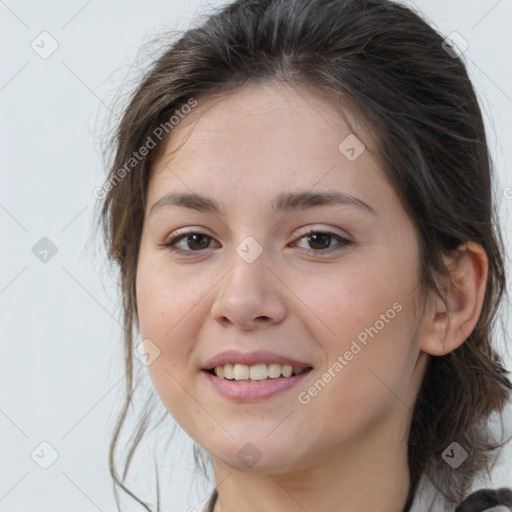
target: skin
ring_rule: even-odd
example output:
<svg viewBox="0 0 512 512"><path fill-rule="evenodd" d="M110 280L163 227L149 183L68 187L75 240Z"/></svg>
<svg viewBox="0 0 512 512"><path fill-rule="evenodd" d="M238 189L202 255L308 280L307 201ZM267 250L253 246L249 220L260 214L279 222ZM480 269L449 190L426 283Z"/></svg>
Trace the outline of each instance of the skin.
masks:
<svg viewBox="0 0 512 512"><path fill-rule="evenodd" d="M157 346L161 354L147 367L154 386L167 409L186 432L212 456L219 495L216 511L229 512L265 510L327 512L400 511L405 503L409 482L406 445L412 409L430 355L442 355L462 344L477 323L483 301L487 274L486 253L474 242L449 256L454 284L443 283L445 302L432 298L416 316L412 305L418 298L418 241L416 231L379 164L373 139L347 107L345 113L367 148L352 162L337 147L353 131L327 101L314 93L283 86L252 84L214 100L202 102L173 130L161 156L152 167L138 263L136 289L141 336ZM207 359L222 351L234 348L244 352L266 348L310 364L313 368L300 385L266 400L242 403L220 396L200 371ZM375 215L353 206L323 206L286 214L274 214L267 205L281 192L328 191L348 192L374 208ZM299 403L298 394L312 386L349 348L360 333L374 324L397 302L402 308L335 376L308 404ZM226 205L225 216L174 206L164 207L149 215L150 206L170 191L204 194ZM208 236L197 241L185 238L177 243L188 255L177 255L161 245L181 228ZM250 264L238 255L236 248L249 235L259 243L263 252ZM262 458L252 467L245 466L236 454L248 441L254 444ZM337 245L337 238L310 242L304 227L323 233L332 232L353 241L353 245ZM324 247L340 249L323 256Z"/></svg>

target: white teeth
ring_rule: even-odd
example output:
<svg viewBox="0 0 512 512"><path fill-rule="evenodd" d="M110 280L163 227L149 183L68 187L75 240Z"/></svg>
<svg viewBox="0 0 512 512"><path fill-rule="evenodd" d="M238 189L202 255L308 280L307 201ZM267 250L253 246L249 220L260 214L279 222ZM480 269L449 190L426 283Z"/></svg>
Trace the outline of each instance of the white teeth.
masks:
<svg viewBox="0 0 512 512"><path fill-rule="evenodd" d="M215 376L230 380L252 380L257 381L261 380L278 378L282 376L285 377L289 377L293 375L299 375L306 370L302 368L294 368L290 365L282 365L274 363L267 365L262 363L250 366L236 363L237 364L228 364L220 366L216 366L214 369Z"/></svg>
<svg viewBox="0 0 512 512"><path fill-rule="evenodd" d="M246 365L240 364L236 364L234 365L233 374L233 378L236 380L245 380L249 378L249 367Z"/></svg>
<svg viewBox="0 0 512 512"><path fill-rule="evenodd" d="M225 364L223 368L223 377L227 379L232 379L234 378L233 373L233 365L231 364Z"/></svg>
<svg viewBox="0 0 512 512"><path fill-rule="evenodd" d="M278 364L272 364L268 365L268 373L270 378L276 378L280 377L281 373L281 370L282 366Z"/></svg>
<svg viewBox="0 0 512 512"><path fill-rule="evenodd" d="M283 365L282 370L282 375L285 377L289 377L292 375L293 371L293 367L288 365Z"/></svg>
<svg viewBox="0 0 512 512"><path fill-rule="evenodd" d="M267 365L265 364L257 364L259 365L250 366L249 371L249 378L252 380L263 380L268 378L268 374Z"/></svg>

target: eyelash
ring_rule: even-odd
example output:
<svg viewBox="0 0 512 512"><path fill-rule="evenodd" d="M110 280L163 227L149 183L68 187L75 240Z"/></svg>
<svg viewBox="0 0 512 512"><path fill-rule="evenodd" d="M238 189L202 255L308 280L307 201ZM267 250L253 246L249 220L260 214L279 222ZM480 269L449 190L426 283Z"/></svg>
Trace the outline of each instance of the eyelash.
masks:
<svg viewBox="0 0 512 512"><path fill-rule="evenodd" d="M331 248L323 250L304 250L309 253L329 254L336 251L342 250L343 248L354 244L355 243L330 231L316 230L311 229L307 232L302 234L296 241L298 241L306 237L316 234L324 234L336 239L339 243L335 246ZM197 250L183 250L175 247L175 244L191 235L202 235L212 239L214 239L205 233L196 231L187 231L189 232L184 232L159 245L177 254L190 255L190 253L200 253L205 249Z"/></svg>

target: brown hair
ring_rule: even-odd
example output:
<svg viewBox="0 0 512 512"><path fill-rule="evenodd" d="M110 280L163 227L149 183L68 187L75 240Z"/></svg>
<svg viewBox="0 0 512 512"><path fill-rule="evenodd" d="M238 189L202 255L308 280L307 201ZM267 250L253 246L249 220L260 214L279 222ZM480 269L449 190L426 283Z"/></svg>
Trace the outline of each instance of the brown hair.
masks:
<svg viewBox="0 0 512 512"><path fill-rule="evenodd" d="M110 143L113 155L100 215L109 259L119 265L124 317L124 336L128 392L113 435L109 461L113 481L141 503L122 483L115 469L114 450L133 396L133 329L138 329L135 279L150 167L165 138L150 155L139 160L113 184L121 169L170 117L187 103L236 90L248 83L280 82L322 93L335 104L340 95L374 130L382 164L419 234L421 290L424 298L437 292L436 277L449 275L441 257L469 240L483 245L489 261L488 283L481 314L473 332L459 348L441 357L431 357L414 407L408 442L410 489L404 512L410 508L424 474L447 499L458 503L467 493L477 474L490 466L494 451L504 445L493 440L487 422L504 408L512 386L492 344L494 323L506 290L503 243L493 202L492 168L480 106L462 60L447 51L442 36L409 8L388 0L238 0L209 15L205 21L167 46L147 71L134 92ZM444 450L454 441L465 449L469 457L455 470L441 458ZM147 425L143 416L131 444L124 475Z"/></svg>

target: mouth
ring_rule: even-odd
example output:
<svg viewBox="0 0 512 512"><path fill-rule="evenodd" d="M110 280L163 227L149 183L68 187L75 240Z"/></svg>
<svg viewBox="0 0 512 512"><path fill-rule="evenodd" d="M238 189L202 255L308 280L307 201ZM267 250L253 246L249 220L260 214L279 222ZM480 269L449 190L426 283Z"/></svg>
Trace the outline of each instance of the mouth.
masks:
<svg viewBox="0 0 512 512"><path fill-rule="evenodd" d="M210 389L224 397L236 402L246 402L267 399L290 390L306 379L313 370L313 366L309 363L293 359L285 355L265 350L261 350L250 352L243 352L236 350L228 350L218 354L204 363L201 373Z"/></svg>
<svg viewBox="0 0 512 512"><path fill-rule="evenodd" d="M228 381L246 381L253 382L266 381L276 379L287 379L311 371L313 367L295 367L291 365L284 365L277 363L260 363L253 365L249 365L237 363L227 363L229 364L218 365L209 369L205 370L209 374Z"/></svg>
<svg viewBox="0 0 512 512"><path fill-rule="evenodd" d="M313 369L312 367L295 367L273 363L269 364L261 363L253 365L235 364L218 365L212 368L202 370L201 373L205 376L206 384L217 393L233 402L243 403L254 402L272 398L280 394L286 398L286 391L290 391L306 379Z"/></svg>

